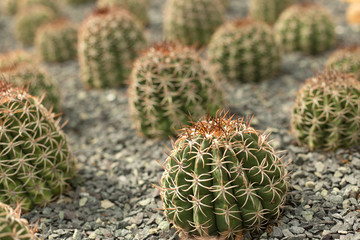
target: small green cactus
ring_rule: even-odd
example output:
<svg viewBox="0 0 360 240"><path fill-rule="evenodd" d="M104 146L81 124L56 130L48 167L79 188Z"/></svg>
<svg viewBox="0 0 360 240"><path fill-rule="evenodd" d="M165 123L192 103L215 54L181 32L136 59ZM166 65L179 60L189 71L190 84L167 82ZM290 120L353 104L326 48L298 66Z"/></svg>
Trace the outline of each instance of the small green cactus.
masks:
<svg viewBox="0 0 360 240"><path fill-rule="evenodd" d="M19 2L19 8L20 12L22 9L28 9L32 7L33 6L41 5L47 7L51 9L56 13L60 13L59 12L58 0L18 0Z"/></svg>
<svg viewBox="0 0 360 240"><path fill-rule="evenodd" d="M80 65L81 77L87 88L95 88L116 87L124 85L131 71L132 64L138 54L138 51L145 47L146 43L144 32L140 22L125 10L115 7L98 9L84 21L79 31L78 48L78 53Z"/></svg>
<svg viewBox="0 0 360 240"><path fill-rule="evenodd" d="M56 19L58 15L54 11L47 7L38 5L37 6L33 6L28 9L24 9L19 12L16 16L15 31L16 36L19 41L25 45L33 45L36 31L42 24L50 22Z"/></svg>
<svg viewBox="0 0 360 240"><path fill-rule="evenodd" d="M237 119L220 114L213 118L208 117L199 121L191 126L182 130L173 146L172 150L164 165L164 171L160 184L161 195L164 212L168 220L176 226L187 239L220 239L225 240L241 238L244 231L257 231L263 228L268 221L279 217L284 202L288 187L287 174L282 158L279 158L270 144L267 135L256 130L242 119Z"/></svg>
<svg viewBox="0 0 360 240"><path fill-rule="evenodd" d="M156 45L139 57L135 63L130 79L129 96L130 109L133 117L135 126L139 133L148 137L167 137L171 134L173 134L180 128L179 124L186 125L189 121L188 114L190 113L194 119L198 119L208 110L210 114L214 114L218 108L222 103L222 94L215 81L210 74L198 54L194 49L172 44L163 44L161 45Z"/></svg>
<svg viewBox="0 0 360 240"><path fill-rule="evenodd" d="M6 15L15 15L18 9L18 6L19 0L1 0L0 4L1 10L2 13Z"/></svg>
<svg viewBox="0 0 360 240"><path fill-rule="evenodd" d="M293 1L295 0L250 0L250 16L254 19L265 22L270 24L274 24L281 13L288 7L295 2Z"/></svg>
<svg viewBox="0 0 360 240"><path fill-rule="evenodd" d="M219 1L209 0L167 0L164 11L164 29L165 39L169 41L178 41L185 45L195 45L199 47L202 46L207 45L211 36L215 31L224 21L225 8Z"/></svg>
<svg viewBox="0 0 360 240"><path fill-rule="evenodd" d="M243 19L226 23L219 28L214 34L208 46L208 57L214 71L228 80L233 81L237 80L243 82L258 82L275 74L279 70L281 57L280 48L276 41L272 30L267 24L247 19Z"/></svg>
<svg viewBox="0 0 360 240"><path fill-rule="evenodd" d="M305 84L299 92L297 98L292 114L291 124L294 135L299 143L308 147L312 151L316 149L331 150L335 150L341 147L348 147L360 144L360 110L359 106L360 92L360 83L354 75L345 73L328 70L324 73L312 78L308 79Z"/></svg>
<svg viewBox="0 0 360 240"><path fill-rule="evenodd" d="M9 206L0 202L0 239L3 240L41 240L35 236L35 229L31 229L26 219L22 219L20 215L21 215L21 210L20 205L15 209L13 209Z"/></svg>
<svg viewBox="0 0 360 240"><path fill-rule="evenodd" d="M68 186L68 181L73 177L75 170L75 162L69 149L66 137L59 125L59 120L54 119L55 115L48 111L41 103L39 98L31 96L23 89L10 86L6 78L2 77L0 84L0 124L1 132L0 137L2 148L0 152L0 195L0 201L6 204L13 205L17 203L22 203L22 209L27 211L31 209L36 205L45 205L63 192Z"/></svg>
<svg viewBox="0 0 360 240"><path fill-rule="evenodd" d="M37 30L35 40L35 45L36 51L43 61L50 62L61 62L69 60L76 58L77 54L77 28L72 24L66 20L63 19L43 25Z"/></svg>
<svg viewBox="0 0 360 240"><path fill-rule="evenodd" d="M348 73L352 73L358 76L359 80L360 78L360 47L354 46L356 47L352 47L342 48L337 50L331 54L326 63L326 67L329 68L339 71L342 71Z"/></svg>
<svg viewBox="0 0 360 240"><path fill-rule="evenodd" d="M144 26L148 25L149 19L148 15L149 5L148 0L98 0L97 4L99 8L109 7L116 6L122 8L124 8L130 12L141 21Z"/></svg>
<svg viewBox="0 0 360 240"><path fill-rule="evenodd" d="M274 27L275 29L277 39L280 43L283 49L288 52L293 51L301 51L305 53L314 55L322 52L334 46L336 40L335 27L332 16L328 12L323 6L311 3L302 3L293 5L285 10L280 16Z"/></svg>

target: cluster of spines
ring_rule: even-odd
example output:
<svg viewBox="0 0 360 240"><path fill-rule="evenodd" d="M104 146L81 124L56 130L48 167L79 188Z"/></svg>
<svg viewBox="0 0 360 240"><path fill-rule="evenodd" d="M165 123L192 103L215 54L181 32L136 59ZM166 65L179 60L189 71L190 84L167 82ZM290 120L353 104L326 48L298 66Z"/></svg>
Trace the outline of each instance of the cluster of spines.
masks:
<svg viewBox="0 0 360 240"><path fill-rule="evenodd" d="M263 21L270 24L274 24L279 16L282 12L283 11L292 4L294 3L294 0L250 0L250 13L251 17L257 20L262 21Z"/></svg>
<svg viewBox="0 0 360 240"><path fill-rule="evenodd" d="M326 63L326 67L330 69L333 69L337 71L342 71L346 73L352 73L360 77L360 47L356 46L351 47L341 48L331 54Z"/></svg>

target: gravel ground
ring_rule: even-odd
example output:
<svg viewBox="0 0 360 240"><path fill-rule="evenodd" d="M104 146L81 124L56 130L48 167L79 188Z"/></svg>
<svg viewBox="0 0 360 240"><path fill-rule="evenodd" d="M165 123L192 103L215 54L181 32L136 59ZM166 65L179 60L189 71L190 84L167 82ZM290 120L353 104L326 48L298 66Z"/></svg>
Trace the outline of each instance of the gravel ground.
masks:
<svg viewBox="0 0 360 240"><path fill-rule="evenodd" d="M178 238L175 230L167 222L163 215L158 209L161 205L159 191L152 186L161 178L162 170L155 160L164 161L171 140L158 141L141 138L136 134L129 117L126 89L97 90L85 91L78 76L79 69L76 60L61 64L45 65L48 69L61 84L65 102L65 108L63 119L70 121L64 129L69 136L71 145L78 162L79 173L72 183L72 190L44 208L36 208L23 216L33 223L39 221L39 235L47 239L145 239L154 240ZM271 131L276 149L287 150L286 162L293 161L290 166L292 187L282 216L278 222L272 224L263 235L255 237L263 239L360 239L360 158L359 149L338 150L334 153L310 152L304 148L297 146L289 132L289 122L290 110L299 88L304 81L322 68L329 52L320 56L312 57L299 54L290 54L283 58L283 72L274 78L259 84L237 84L224 86L233 113L250 116L256 114L252 124L258 129ZM360 27L348 26L345 21L345 4L337 0L316 0L324 5L334 14L337 25L336 31L339 39L339 45L360 44ZM153 0L150 11L151 23L147 31L149 38L153 41L162 40L162 22L161 13L164 0ZM13 19L0 16L0 53L19 47L13 35ZM229 19L247 16L247 0L232 0L230 9L228 13ZM64 11L75 21L80 22L90 11L93 6L90 4L76 8L64 7Z"/></svg>

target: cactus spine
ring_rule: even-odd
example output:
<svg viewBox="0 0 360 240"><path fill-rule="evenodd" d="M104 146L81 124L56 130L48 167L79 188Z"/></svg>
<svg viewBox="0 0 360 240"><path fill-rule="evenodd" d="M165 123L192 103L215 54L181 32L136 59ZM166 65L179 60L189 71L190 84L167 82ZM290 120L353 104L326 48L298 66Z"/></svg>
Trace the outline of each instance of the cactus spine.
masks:
<svg viewBox="0 0 360 240"><path fill-rule="evenodd" d="M261 21L271 24L274 24L281 13L283 11L292 4L294 3L294 0L250 0L250 14L252 18Z"/></svg>
<svg viewBox="0 0 360 240"><path fill-rule="evenodd" d="M326 63L326 67L329 68L339 71L342 71L348 73L352 73L356 75L360 78L360 47L346 47L348 48L344 48L336 50L329 58Z"/></svg>

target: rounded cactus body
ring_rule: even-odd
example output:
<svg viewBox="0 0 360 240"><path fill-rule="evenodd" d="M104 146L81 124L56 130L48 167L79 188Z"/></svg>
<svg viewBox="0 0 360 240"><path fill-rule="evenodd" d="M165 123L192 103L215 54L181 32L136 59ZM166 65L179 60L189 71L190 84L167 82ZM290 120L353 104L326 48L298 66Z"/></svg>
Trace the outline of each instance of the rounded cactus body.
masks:
<svg viewBox="0 0 360 240"><path fill-rule="evenodd" d="M333 47L336 41L335 27L332 17L324 7L310 3L294 4L285 10L280 16L275 25L275 30L277 38L284 50L288 52L293 51L301 51L308 54L317 54L329 49L329 48Z"/></svg>
<svg viewBox="0 0 360 240"><path fill-rule="evenodd" d="M179 45L169 44L163 44L151 48L136 60L130 79L129 96L130 109L138 132L149 137L167 137L171 134L174 134L179 127L179 124L186 125L189 121L188 115L191 114L193 119L197 119L208 111L213 115L222 103L222 95L217 83L208 72L207 66L203 63L198 54L194 49Z"/></svg>
<svg viewBox="0 0 360 240"><path fill-rule="evenodd" d="M265 22L270 24L274 24L281 13L288 7L295 2L293 1L295 0L251 0L249 10L250 8L250 13L251 17L257 20Z"/></svg>
<svg viewBox="0 0 360 240"><path fill-rule="evenodd" d="M37 30L35 40L35 45L36 51L43 61L50 62L61 62L69 60L76 58L77 54L77 28L72 24L66 20L59 20L42 26Z"/></svg>
<svg viewBox="0 0 360 240"><path fill-rule="evenodd" d="M27 8L22 10L16 15L15 24L15 33L18 40L25 45L33 45L36 31L41 25L52 21L56 19L58 15L54 11L47 7L36 5L38 6L33 6L28 9Z"/></svg>
<svg viewBox="0 0 360 240"><path fill-rule="evenodd" d="M215 72L228 80L233 81L237 80L243 82L258 82L271 76L279 71L281 57L280 48L276 41L272 30L267 24L247 19L243 19L226 23L217 30L212 37L208 47L208 58Z"/></svg>
<svg viewBox="0 0 360 240"><path fill-rule="evenodd" d="M223 115L202 120L183 130L174 144L171 152L165 163L165 171L160 182L161 196L165 214L170 222L186 235L202 237L207 240L209 236L217 236L221 239L239 239L244 231L256 231L262 228L271 219L278 218L288 188L287 175L282 159L277 156L268 141L268 136L254 129L241 119L227 118Z"/></svg>
<svg viewBox="0 0 360 240"><path fill-rule="evenodd" d="M164 29L165 39L169 41L178 41L185 45L189 45L202 46L207 45L212 35L215 31L224 21L225 8L219 1L209 0L167 0L164 11Z"/></svg>
<svg viewBox="0 0 360 240"><path fill-rule="evenodd" d="M4 13L6 15L15 15L18 9L18 6L19 0L3 0L0 2L1 12Z"/></svg>
<svg viewBox="0 0 360 240"><path fill-rule="evenodd" d="M339 49L332 53L328 59L326 63L326 67L329 68L339 71L342 71L348 73L352 73L358 76L359 80L360 78L360 47L349 47L345 48Z"/></svg>
<svg viewBox="0 0 360 240"><path fill-rule="evenodd" d="M141 21L141 22L144 26L148 25L149 21L148 12L149 4L148 0L98 0L97 4L99 8L109 7L116 6L122 8L124 8L130 12Z"/></svg>
<svg viewBox="0 0 360 240"><path fill-rule="evenodd" d="M41 103L39 99L30 95L25 91L19 88L12 88L3 78L0 84L0 126L1 130L0 137L2 147L0 153L0 201L10 205L22 204L22 209L29 210L36 205L45 205L63 192L68 186L68 182L74 174L75 162L69 149L66 136L61 130L57 120L54 119L54 114L50 113Z"/></svg>
<svg viewBox="0 0 360 240"><path fill-rule="evenodd" d="M13 209L9 206L0 202L0 238L3 240L15 240L19 239L24 240L41 240L34 235L34 230L29 228L29 225L26 219L22 219L20 215L21 215L21 211L20 207Z"/></svg>
<svg viewBox="0 0 360 240"><path fill-rule="evenodd" d="M331 150L335 150L340 147L348 147L360 144L360 110L359 106L360 92L360 83L354 75L332 71L328 71L315 77L308 79L298 94L296 102L292 112L291 122L293 133L299 143L308 147L312 151L316 149Z"/></svg>
<svg viewBox="0 0 360 240"><path fill-rule="evenodd" d="M91 88L117 87L123 85L129 76L133 62L141 49L145 47L146 42L143 30L140 23L127 11L116 7L108 8L98 9L84 21L79 31L78 42L78 53L80 65L81 77L86 87Z"/></svg>

